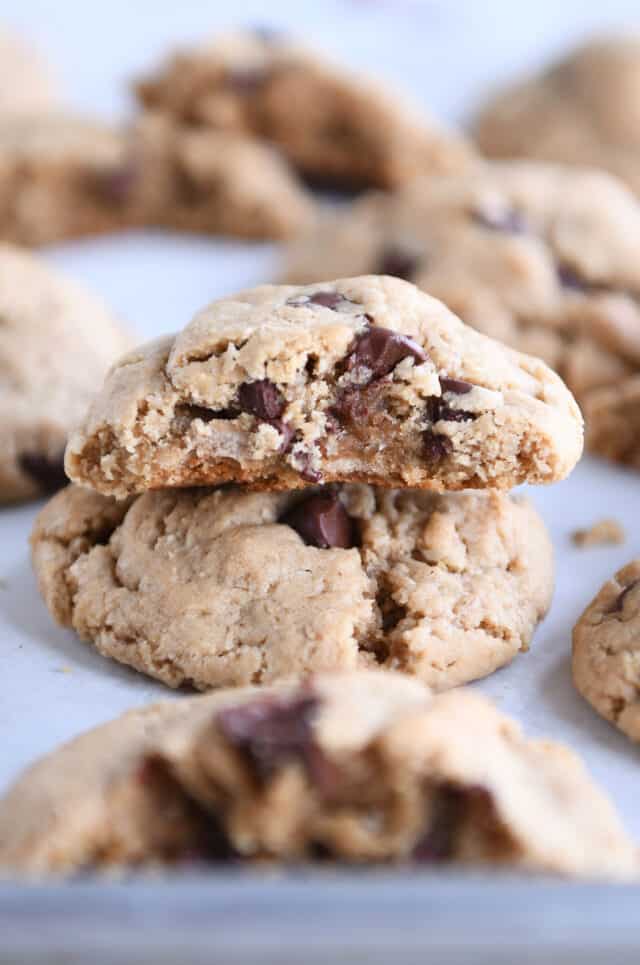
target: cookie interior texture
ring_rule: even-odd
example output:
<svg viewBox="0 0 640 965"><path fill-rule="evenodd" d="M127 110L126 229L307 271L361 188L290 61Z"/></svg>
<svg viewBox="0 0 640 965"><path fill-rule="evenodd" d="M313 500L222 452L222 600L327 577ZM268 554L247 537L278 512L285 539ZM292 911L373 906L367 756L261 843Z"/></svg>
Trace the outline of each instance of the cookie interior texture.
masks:
<svg viewBox="0 0 640 965"><path fill-rule="evenodd" d="M68 482L64 470L64 448L71 429L81 418L96 388L115 359L131 347L132 340L110 310L97 298L35 257L16 247L0 243L0 453L0 503L31 499L50 494Z"/></svg>
<svg viewBox="0 0 640 965"><path fill-rule="evenodd" d="M353 481L436 489L509 488L520 482L550 482L564 477L573 467L583 447L580 411L560 379L538 360L516 353L464 326L445 306L406 282L391 277L367 276L305 287L265 286L213 303L176 336L158 340L132 353L113 369L67 449L66 468L71 479L118 496L160 487L242 482L256 488L291 489L316 482Z"/></svg>
<svg viewBox="0 0 640 965"><path fill-rule="evenodd" d="M640 561L634 560L619 571L604 585L577 622L573 632L573 679L578 690L604 718L609 720L634 741L640 741L640 576Z"/></svg>
<svg viewBox="0 0 640 965"><path fill-rule="evenodd" d="M629 876L637 872L637 857L609 802L591 782L577 759L562 746L525 740L517 726L481 698L461 691L432 698L419 683L396 674L366 673L316 676L305 681L268 688L226 691L134 711L73 741L29 769L0 803L0 866L7 872L35 875L84 873L110 868L195 867L248 860L382 862L493 864L576 875Z"/></svg>
<svg viewBox="0 0 640 965"><path fill-rule="evenodd" d="M587 445L592 451L628 463L640 465L640 450L633 430L640 416L636 385L640 364L640 274L636 253L640 244L640 205L625 185L604 172L525 161L520 162L488 162L461 176L421 180L391 195L372 194L339 213L321 217L289 247L283 270L284 281L305 284L328 277L374 271L404 277L443 301L468 324L521 351L540 357L562 377L584 410L587 426Z"/></svg>
<svg viewBox="0 0 640 965"><path fill-rule="evenodd" d="M529 503L496 493L444 495L349 485L294 493L247 493L236 487L150 492L127 503L74 486L57 495L39 515L32 537L33 561L43 596L54 617L107 655L176 687L187 683L198 688L268 682L279 677L315 671L385 666L418 676L438 690L489 674L527 649L536 625L549 606L553 585L552 549L544 525Z"/></svg>
<svg viewBox="0 0 640 965"><path fill-rule="evenodd" d="M304 175L317 182L359 187L369 184L389 187L422 173L461 170L469 164L474 154L461 135L440 129L404 99L389 92L387 88L323 60L283 34L246 31L218 37L200 47L178 52L135 87L143 108L164 114L178 123L247 133L275 144Z"/></svg>

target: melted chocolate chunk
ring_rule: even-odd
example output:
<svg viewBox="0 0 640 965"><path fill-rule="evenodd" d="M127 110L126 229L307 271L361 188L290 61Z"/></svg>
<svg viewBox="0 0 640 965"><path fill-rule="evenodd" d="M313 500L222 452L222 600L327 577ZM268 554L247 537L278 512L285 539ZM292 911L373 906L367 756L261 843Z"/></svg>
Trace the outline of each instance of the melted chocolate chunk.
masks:
<svg viewBox="0 0 640 965"><path fill-rule="evenodd" d="M430 429L423 431L423 450L426 461L432 465L436 465L447 457L452 452L453 446L451 439L447 436L435 433Z"/></svg>
<svg viewBox="0 0 640 965"><path fill-rule="evenodd" d="M310 296L308 300L310 303L325 307L336 311L340 305L348 302L349 300L339 292L321 291Z"/></svg>
<svg viewBox="0 0 640 965"><path fill-rule="evenodd" d="M414 340L400 333L378 326L369 326L357 339L347 359L347 368L364 367L372 371L372 379L379 379L390 373L404 358L412 357L418 364L427 360L427 354Z"/></svg>
<svg viewBox="0 0 640 965"><path fill-rule="evenodd" d="M522 215L514 209L506 209L500 212L485 210L473 210L472 217L476 223L489 230L513 234L523 234L527 232L527 225Z"/></svg>
<svg viewBox="0 0 640 965"><path fill-rule="evenodd" d="M624 606L624 602L628 594L640 584L640 579L639 579L632 582L621 591L608 612L613 613L622 612Z"/></svg>
<svg viewBox="0 0 640 965"><path fill-rule="evenodd" d="M448 392L459 395L469 393L473 388L473 384L466 381L453 378L444 377L440 377L439 382L443 393Z"/></svg>
<svg viewBox="0 0 640 965"><path fill-rule="evenodd" d="M320 703L319 698L310 693L291 698L259 697L249 702L224 709L216 715L216 723L226 740L243 756L257 780L264 783L285 763L292 760L300 760L313 770L314 745L312 723Z"/></svg>
<svg viewBox="0 0 640 965"><path fill-rule="evenodd" d="M414 252L406 248L390 246L382 250L373 273L393 276L410 281L414 277L420 262L418 255Z"/></svg>
<svg viewBox="0 0 640 965"><path fill-rule="evenodd" d="M472 811L486 812L491 805L490 793L481 787L462 788L446 783L437 791L432 804L430 825L426 833L415 847L412 856L417 862L436 862L448 860L455 856L458 832Z"/></svg>
<svg viewBox="0 0 640 965"><path fill-rule="evenodd" d="M335 493L315 494L301 501L281 517L280 523L293 527L307 545L323 548L352 548L355 544L355 530L354 523L347 513L341 501Z"/></svg>
<svg viewBox="0 0 640 965"><path fill-rule="evenodd" d="M279 432L282 437L282 441L279 448L279 453L284 454L290 449L296 434L295 429L283 420L276 419L274 420L268 420L268 423Z"/></svg>
<svg viewBox="0 0 640 965"><path fill-rule="evenodd" d="M67 485L69 481L64 469L64 454L62 453L57 457L52 458L42 453L22 452L17 459L21 471L31 478L43 494L52 494Z"/></svg>
<svg viewBox="0 0 640 965"><path fill-rule="evenodd" d="M270 421L279 419L284 411L286 404L284 399L278 388L268 378L256 381L243 383L238 390L238 402L243 411L247 412L264 421Z"/></svg>

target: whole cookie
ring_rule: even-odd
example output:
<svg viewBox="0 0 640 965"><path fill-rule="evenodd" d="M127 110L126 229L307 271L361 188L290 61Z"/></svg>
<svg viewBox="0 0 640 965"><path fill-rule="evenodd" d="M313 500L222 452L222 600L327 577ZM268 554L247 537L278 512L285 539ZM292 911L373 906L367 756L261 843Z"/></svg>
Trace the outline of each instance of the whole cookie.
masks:
<svg viewBox="0 0 640 965"><path fill-rule="evenodd" d="M145 108L164 113L179 123L235 131L261 137L276 145L303 174L317 181L361 186L366 185L393 186L419 174L460 170L468 165L473 154L460 135L439 129L432 121L387 88L328 63L282 34L249 31L219 37L201 47L177 53L158 69L156 74L136 84L137 97Z"/></svg>
<svg viewBox="0 0 640 965"><path fill-rule="evenodd" d="M372 671L339 675L317 675L301 684L283 683L276 687L227 691L134 711L78 738L29 768L0 803L0 867L5 874L39 876L131 867L173 867L198 862L201 869L254 859L283 861L492 865L578 876L628 878L638 874L637 854L611 805L570 750L550 742L526 740L516 724L479 696L461 691L432 698L418 682L390 673Z"/></svg>
<svg viewBox="0 0 640 965"><path fill-rule="evenodd" d="M609 720L635 741L640 741L640 595L640 560L635 560L620 570L603 587L579 619L573 631L573 679L578 690L602 716Z"/></svg>
<svg viewBox="0 0 640 965"><path fill-rule="evenodd" d="M582 420L574 400L559 378L538 360L516 353L464 326L445 306L406 282L390 277L365 276L304 287L264 286L215 302L198 314L181 333L140 347L113 369L67 449L66 466L70 479L118 497L152 488L240 482L258 488L289 489L321 482L357 481L392 486L442 489L509 488L520 482L550 482L568 475L582 451Z"/></svg>
<svg viewBox="0 0 640 965"><path fill-rule="evenodd" d="M489 162L464 176L421 180L389 196L372 194L345 211L322 218L288 248L283 280L304 284L340 274L379 272L405 277L443 301L467 323L519 350L539 356L559 373L576 396L587 417L587 441L591 450L631 464L640 462L640 445L627 430L609 434L604 427L614 420L622 398L620 385L640 371L640 206L623 184L605 173L531 162ZM593 391L610 386L611 394L598 397L597 416L590 397Z"/></svg>
<svg viewBox="0 0 640 965"><path fill-rule="evenodd" d="M640 193L640 38L636 36L598 38L577 48L536 75L523 80L497 94L483 109L476 120L474 133L480 149L490 157L526 157L601 168L623 178L634 192Z"/></svg>
<svg viewBox="0 0 640 965"><path fill-rule="evenodd" d="M131 345L131 341L111 314L99 300L66 278L55 273L33 256L7 245L0 245L0 503L46 495L66 484L63 462L64 448L69 431L79 420L110 364Z"/></svg>
<svg viewBox="0 0 640 965"><path fill-rule="evenodd" d="M280 677L314 671L364 668L380 665L414 675L439 691L488 674L527 649L535 627L549 606L553 584L552 550L544 525L529 503L496 493L440 495L417 491L391 491L356 484L295 493L249 493L239 488L152 491L126 503L74 486L58 494L38 516L32 537L33 562L43 597L54 618L94 644L100 652L176 687L186 684L201 688L268 682Z"/></svg>
<svg viewBox="0 0 640 965"><path fill-rule="evenodd" d="M31 48L22 38L0 26L0 117L17 114L38 113L52 109L57 101L57 86L48 68L37 51Z"/></svg>

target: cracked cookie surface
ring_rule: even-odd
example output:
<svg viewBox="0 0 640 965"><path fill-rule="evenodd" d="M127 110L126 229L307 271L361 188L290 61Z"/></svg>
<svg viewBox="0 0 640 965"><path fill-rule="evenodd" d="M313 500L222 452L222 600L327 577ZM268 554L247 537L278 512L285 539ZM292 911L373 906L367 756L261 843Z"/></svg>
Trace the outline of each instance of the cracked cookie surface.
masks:
<svg viewBox="0 0 640 965"><path fill-rule="evenodd" d="M44 600L57 621L74 629L101 652L176 687L187 684L201 688L267 682L282 676L323 670L352 669L380 665L419 677L434 689L446 689L490 673L527 649L536 625L549 606L553 585L552 549L543 523L528 503L498 493L441 495L416 491L392 491L354 484L295 493L247 493L236 487L150 492L126 503L74 486L57 495L39 515L32 537L33 561Z"/></svg>
<svg viewBox="0 0 640 965"><path fill-rule="evenodd" d="M335 675L316 675L301 684L283 683L269 688L234 690L139 709L83 735L32 766L0 802L0 868L5 874L64 875L127 868L208 868L255 859L293 863L318 862L492 865L580 876L629 878L638 874L637 854L608 799L592 782L578 758L562 745L525 739L518 726L481 697L462 691L432 697L422 685L399 675L374 671Z"/></svg>
<svg viewBox="0 0 640 965"><path fill-rule="evenodd" d="M561 380L538 360L512 351L463 325L444 305L405 282L391 277L367 276L302 287L266 285L214 303L198 314L182 332L139 348L113 369L67 449L66 466L70 478L105 493L121 496L154 488L237 482L257 488L292 489L318 482L349 481L433 489L510 488L520 482L549 483L568 475L582 451L582 420L577 406Z"/></svg>
<svg viewBox="0 0 640 965"><path fill-rule="evenodd" d="M69 433L79 420L110 364L131 346L131 340L101 301L30 254L8 245L0 246L0 503L32 498L49 494L67 483L63 465L64 447Z"/></svg>
<svg viewBox="0 0 640 965"><path fill-rule="evenodd" d="M304 284L326 277L372 271L403 276L446 303L464 322L520 350L538 356L558 372L576 397L586 415L588 448L623 463L640 464L640 444L623 422L625 408L633 422L632 381L640 370L640 270L636 253L640 245L640 205L622 183L604 173L530 162L489 162L468 175L420 181L390 196L372 194L343 212L322 218L290 246L284 269L284 281ZM611 432L611 421L619 422L619 431Z"/></svg>
<svg viewBox="0 0 640 965"><path fill-rule="evenodd" d="M473 153L460 135L442 129L402 98L389 93L387 88L324 61L284 35L248 31L220 37L201 47L177 53L148 78L136 84L137 96L145 108L162 112L179 123L241 132L272 142L305 175L318 181L356 186L393 186L422 173L440 173L464 169L470 162Z"/></svg>
<svg viewBox="0 0 640 965"><path fill-rule="evenodd" d="M613 723L634 741L640 741L640 561L635 560L620 570L605 584L577 622L573 632L573 679L578 690L602 716Z"/></svg>
<svg viewBox="0 0 640 965"><path fill-rule="evenodd" d="M537 75L523 80L497 94L481 111L474 124L474 133L480 149L488 156L509 158L526 157L592 167L607 170L626 181L635 193L640 193L640 38L636 36L596 39L576 48L563 58L551 64Z"/></svg>

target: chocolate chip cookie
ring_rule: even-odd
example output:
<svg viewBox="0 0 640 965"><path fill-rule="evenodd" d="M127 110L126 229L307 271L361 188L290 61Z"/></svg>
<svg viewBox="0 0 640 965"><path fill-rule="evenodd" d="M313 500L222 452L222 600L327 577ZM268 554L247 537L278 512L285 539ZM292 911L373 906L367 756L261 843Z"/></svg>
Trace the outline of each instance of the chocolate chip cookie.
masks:
<svg viewBox="0 0 640 965"><path fill-rule="evenodd" d="M362 186L366 185L393 186L422 173L458 171L469 164L472 152L460 136L440 129L430 120L385 87L326 62L284 35L260 31L222 36L202 47L177 53L158 69L155 74L137 84L136 91L143 108L165 112L179 123L230 130L250 134L275 144L304 175L316 181Z"/></svg>
<svg viewBox="0 0 640 965"><path fill-rule="evenodd" d="M271 146L239 133L177 126L158 114L148 113L136 122L130 134L129 152L119 176L115 173L111 182L115 194L142 223L179 230L260 239L288 237L301 230L311 219L313 207L310 197L283 159Z"/></svg>
<svg viewBox="0 0 640 965"><path fill-rule="evenodd" d="M69 431L80 419L92 395L112 362L131 346L131 341L114 317L99 300L31 255L7 245L0 245L0 502L10 502L49 494L67 483L63 462L64 448Z"/></svg>
<svg viewBox="0 0 640 965"><path fill-rule="evenodd" d="M200 689L250 683L267 683L279 677L316 671L385 666L420 678L435 689L446 689L489 674L527 649L535 628L549 606L553 584L553 553L544 525L529 504L495 492L440 495L421 491L394 491L355 484L281 493L251 493L235 487L153 491L125 502L74 486L58 494L38 517L32 537L33 561L42 595L54 618L107 655L175 687L188 684Z"/></svg>
<svg viewBox="0 0 640 965"><path fill-rule="evenodd" d="M474 133L481 150L488 156L505 158L526 157L601 168L622 178L636 194L640 193L640 39L636 36L600 38L589 42L571 51L536 75L524 79L500 92L487 103L476 120Z"/></svg>
<svg viewBox="0 0 640 965"><path fill-rule="evenodd" d="M57 85L49 69L38 52L31 47L23 38L0 26L0 116L44 112L54 108L57 100Z"/></svg>
<svg viewBox="0 0 640 965"><path fill-rule="evenodd" d="M288 236L301 228L310 216L310 200L284 162L271 149L252 139L222 132L188 130L149 115L129 128L114 128L83 118L53 114L0 119L0 238L31 246L60 240L104 233L131 227L159 226L182 230L230 234L251 238L272 238Z"/></svg>
<svg viewBox="0 0 640 965"><path fill-rule="evenodd" d="M573 634L573 676L576 687L600 714L614 724L634 741L640 740L640 560L635 560L616 573L603 587L576 624Z"/></svg>
<svg viewBox="0 0 640 965"><path fill-rule="evenodd" d="M562 376L586 414L588 447L595 452L639 466L640 444L631 427L636 423L633 384L640 370L640 206L624 185L604 173L530 162L489 162L468 176L422 180L390 196L370 195L344 212L323 217L289 248L283 279L302 284L326 277L374 271L404 277L445 302L465 322L514 347L542 358Z"/></svg>
<svg viewBox="0 0 640 965"><path fill-rule="evenodd" d="M564 477L574 466L582 447L582 422L577 406L560 379L539 361L517 353L467 328L440 303L406 282L394 278L369 276L304 287L264 286L216 302L198 314L180 334L141 347L114 367L67 451L66 468L71 479L117 497L154 488L235 482L273 489L302 487L316 482L359 481L389 486L445 489L508 488L520 482L549 482Z"/></svg>
<svg viewBox="0 0 640 965"><path fill-rule="evenodd" d="M590 779L578 758L562 745L525 739L517 725L479 696L462 691L432 697L419 683L398 675L374 671L337 675L317 675L300 684L286 683L270 688L234 690L139 709L79 737L29 768L0 803L0 867L7 873L35 876L98 872L115 868L208 868L259 859L291 863L340 861L352 864L490 865L589 877L628 878L637 876L638 857L612 806Z"/></svg>

